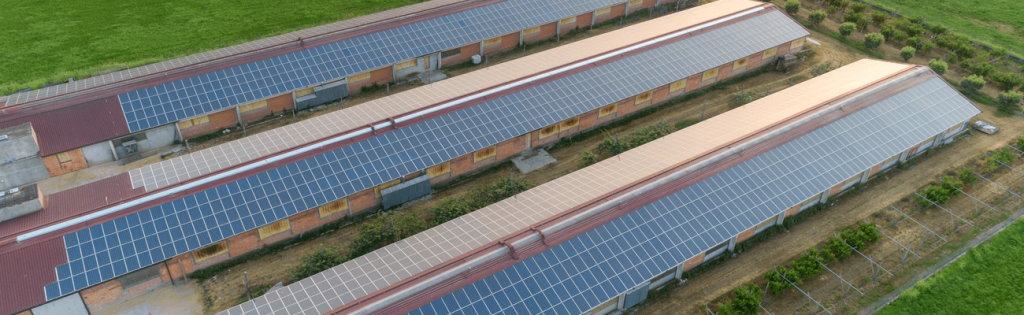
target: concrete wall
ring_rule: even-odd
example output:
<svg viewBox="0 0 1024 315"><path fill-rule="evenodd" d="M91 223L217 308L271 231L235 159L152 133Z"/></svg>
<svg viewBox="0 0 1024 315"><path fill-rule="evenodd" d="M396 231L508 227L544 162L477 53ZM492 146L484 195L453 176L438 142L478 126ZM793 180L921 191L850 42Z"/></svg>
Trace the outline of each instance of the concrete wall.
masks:
<svg viewBox="0 0 1024 315"><path fill-rule="evenodd" d="M36 182L43 179L50 178L51 176L46 166L41 158L36 157L23 159L10 163L0 165L0 190L4 190L25 185Z"/></svg>
<svg viewBox="0 0 1024 315"><path fill-rule="evenodd" d="M172 145L175 141L176 127L173 125L165 125L157 128L146 130L145 133L147 140L139 142L139 150L142 152Z"/></svg>
<svg viewBox="0 0 1024 315"><path fill-rule="evenodd" d="M0 222L8 220L25 215L31 213L43 210L43 205L40 199L34 199L16 205L4 208L0 208Z"/></svg>
<svg viewBox="0 0 1024 315"><path fill-rule="evenodd" d="M57 299L50 302L34 308L31 310L33 315L88 315L89 313L85 307L79 294L75 293L62 298Z"/></svg>
<svg viewBox="0 0 1024 315"><path fill-rule="evenodd" d="M114 156L111 150L111 146L109 141L106 141L83 147L81 147L86 160L89 165L96 165L112 161L114 161Z"/></svg>

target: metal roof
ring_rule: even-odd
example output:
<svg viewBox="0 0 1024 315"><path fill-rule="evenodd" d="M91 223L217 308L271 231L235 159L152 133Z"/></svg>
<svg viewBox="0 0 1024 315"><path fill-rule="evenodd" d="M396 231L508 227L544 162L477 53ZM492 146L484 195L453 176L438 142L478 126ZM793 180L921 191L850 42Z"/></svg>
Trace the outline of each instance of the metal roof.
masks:
<svg viewBox="0 0 1024 315"><path fill-rule="evenodd" d="M436 118L305 159L148 209L122 217L64 236L70 263L57 268L58 282L46 286L47 298L54 298L121 275L178 254L190 251L231 236L382 183L386 181L476 150L618 100L674 81L704 70L695 65L706 64L715 66L806 35L806 31L776 10L631 56L553 81L541 84ZM549 109L557 113L520 119L514 124L507 119L498 121L495 115L512 118L516 112L560 104L553 84L585 86L593 83L598 95L580 95L591 99L566 110ZM740 42L740 34L748 35L767 25L776 27L761 39L746 40L718 51L701 54L701 59L689 58L691 62L676 62L683 70L652 66L653 62L672 62L687 42L709 50L713 46L705 35L733 38ZM578 78L596 77L612 75L608 68L629 73L640 78L625 85L609 78L604 82L589 82ZM432 131L455 127L462 131L475 129L481 124L503 124L504 132L477 132L464 135ZM428 142L414 146L412 141L422 138ZM489 117L482 109L492 110Z"/></svg>
<svg viewBox="0 0 1024 315"><path fill-rule="evenodd" d="M698 255L795 205L935 135L980 113L971 103L936 76L927 81L710 177L534 256L414 310L411 314L580 314ZM665 141L653 145L665 147L674 143Z"/></svg>
<svg viewBox="0 0 1024 315"><path fill-rule="evenodd" d="M582 40L576 44L561 46L438 82L416 88L262 133L247 137L204 150L141 167L130 171L133 187L144 187L148 190L153 190L263 157L284 150L323 139L382 121L390 117L406 114L460 98L521 79L638 43L647 41L675 30L685 29L725 15L760 6L760 2L748 1L718 1L604 34Z"/></svg>
<svg viewBox="0 0 1024 315"><path fill-rule="evenodd" d="M6 115L6 119L0 120L0 129L21 124L28 122L32 124L40 150L38 155L46 156L81 147L123 135L127 135L129 131L124 121L118 101L114 96L85 102L78 106L71 107L56 111L47 111L36 113L28 113L20 112Z"/></svg>
<svg viewBox="0 0 1024 315"><path fill-rule="evenodd" d="M245 311L270 309L284 313L293 313L294 309L307 310L311 307L333 309L387 288L393 287L413 275L418 275L456 257L461 257L480 247L597 199L607 196L675 166L696 159L760 132L780 122L822 106L835 98L851 93L908 69L905 65L870 60L861 61L833 71L819 79L805 82L767 97L761 101L730 111L646 145L624 153L614 159L607 159L590 167L561 177L516 196L468 214L358 258L229 310L230 315ZM313 304L301 301L319 301Z"/></svg>
<svg viewBox="0 0 1024 315"><path fill-rule="evenodd" d="M138 131L227 108L379 68L403 61L498 36L620 3L620 0L550 1L542 0L508 0L493 4L353 38L313 48L137 90L118 95L130 130Z"/></svg>

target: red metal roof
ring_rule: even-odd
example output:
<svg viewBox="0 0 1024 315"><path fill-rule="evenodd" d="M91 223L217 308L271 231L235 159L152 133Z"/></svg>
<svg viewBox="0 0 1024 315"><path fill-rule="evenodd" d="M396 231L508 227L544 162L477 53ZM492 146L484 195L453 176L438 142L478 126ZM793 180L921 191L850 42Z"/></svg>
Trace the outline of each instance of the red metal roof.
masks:
<svg viewBox="0 0 1024 315"><path fill-rule="evenodd" d="M0 314L13 314L41 304L46 302L43 287L56 281L55 267L67 263L62 238L51 239L29 246L24 244L21 248L0 255Z"/></svg>
<svg viewBox="0 0 1024 315"><path fill-rule="evenodd" d="M6 221L0 224L0 240L10 238L27 231L91 212L102 207L118 203L127 199L141 195L145 193L145 189L132 189L130 180L126 172L118 175L49 195L44 197L45 205L44 210Z"/></svg>
<svg viewBox="0 0 1024 315"><path fill-rule="evenodd" d="M0 129L18 125L27 122L31 122L40 149L39 156L46 156L96 143L130 133L121 108L117 96L110 96L55 110L45 110L35 111L31 109L24 109L8 115L0 115Z"/></svg>

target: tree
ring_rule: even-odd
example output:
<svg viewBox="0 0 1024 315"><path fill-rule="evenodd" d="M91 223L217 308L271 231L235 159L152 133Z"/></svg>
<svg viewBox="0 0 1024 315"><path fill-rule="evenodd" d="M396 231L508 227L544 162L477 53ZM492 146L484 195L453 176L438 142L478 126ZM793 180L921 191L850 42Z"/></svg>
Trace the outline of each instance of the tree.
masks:
<svg viewBox="0 0 1024 315"><path fill-rule="evenodd" d="M937 59L931 59L928 64L929 68L930 68L938 74L941 75L945 73L948 69L948 64L944 61Z"/></svg>
<svg viewBox="0 0 1024 315"><path fill-rule="evenodd" d="M892 41L897 42L904 42L909 36L907 33L901 30L898 30L894 32L892 39Z"/></svg>
<svg viewBox="0 0 1024 315"><path fill-rule="evenodd" d="M916 52L916 48L909 46L905 46L900 50L900 54L902 58L906 61L909 61L909 59L913 58Z"/></svg>
<svg viewBox="0 0 1024 315"><path fill-rule="evenodd" d="M287 266L288 271L292 274L292 279L297 280L306 278L343 263L347 260L341 253L339 249L335 247L322 247L312 252L304 255L300 258L298 266Z"/></svg>
<svg viewBox="0 0 1024 315"><path fill-rule="evenodd" d="M473 211L474 210L464 198L460 198L457 196L455 197L444 198L438 205L433 206L430 210L432 216L431 221L431 225L439 225Z"/></svg>
<svg viewBox="0 0 1024 315"><path fill-rule="evenodd" d="M895 31L896 31L894 26L892 25L884 25L886 26L882 26L880 30L880 34L884 35L885 40L893 40L893 38Z"/></svg>
<svg viewBox="0 0 1024 315"><path fill-rule="evenodd" d="M919 35L918 36L914 36L907 38L906 43L906 45L915 48L919 48L923 41L925 41L923 37Z"/></svg>
<svg viewBox="0 0 1024 315"><path fill-rule="evenodd" d="M786 2L785 7L786 12L790 14L790 15L794 15L798 13L799 11L800 5L800 1L798 0L790 0Z"/></svg>
<svg viewBox="0 0 1024 315"><path fill-rule="evenodd" d="M827 16L826 12L822 10L815 10L810 13L808 19L815 25L819 25Z"/></svg>
<svg viewBox="0 0 1024 315"><path fill-rule="evenodd" d="M783 293L793 286L789 283L791 282L797 284L801 283L800 282L799 274L788 268L775 266L776 268L767 272L762 278L768 282L768 291L774 295L778 295ZM783 277L784 274L785 280Z"/></svg>
<svg viewBox="0 0 1024 315"><path fill-rule="evenodd" d="M993 49L989 54L991 58L996 59L1004 57L1009 53L1007 49L1002 47L998 47L998 48Z"/></svg>
<svg viewBox="0 0 1024 315"><path fill-rule="evenodd" d="M933 49L935 48L936 44L930 40L926 40L921 43L920 50L918 51L924 55L926 55L930 54Z"/></svg>
<svg viewBox="0 0 1024 315"><path fill-rule="evenodd" d="M881 34L875 33L870 33L864 36L864 44L865 48L872 49L879 47L885 38Z"/></svg>
<svg viewBox="0 0 1024 315"><path fill-rule="evenodd" d="M735 298L732 302L733 311L739 314L748 315L756 315L760 310L760 305L764 292L760 287L752 283L747 283L742 286L735 288L733 292Z"/></svg>
<svg viewBox="0 0 1024 315"><path fill-rule="evenodd" d="M980 90L985 87L985 81L983 77L976 75L970 75L962 80L961 84L960 84L963 89L969 93L976 93Z"/></svg>
<svg viewBox="0 0 1024 315"><path fill-rule="evenodd" d="M858 3L853 3L849 6L853 12L862 13L863 13L867 10L868 6L866 3L856 2Z"/></svg>
<svg viewBox="0 0 1024 315"><path fill-rule="evenodd" d="M882 26L888 20L888 16L885 12L881 11L873 11L870 16L871 18L872 24L876 25L877 26Z"/></svg>
<svg viewBox="0 0 1024 315"><path fill-rule="evenodd" d="M1000 105L1000 109L1006 112L1013 113L1020 111L1021 107L1022 97L1022 93L1015 91L1008 91L1006 92L1000 92L998 96L998 104Z"/></svg>
<svg viewBox="0 0 1024 315"><path fill-rule="evenodd" d="M933 24L932 26L931 24L930 32L936 36L941 35L946 32L948 28L942 25L937 24Z"/></svg>
<svg viewBox="0 0 1024 315"><path fill-rule="evenodd" d="M594 164L598 161L596 161L596 156L592 153L588 151L585 150L580 152L579 153L581 159L581 163L580 168L584 168Z"/></svg>
<svg viewBox="0 0 1024 315"><path fill-rule="evenodd" d="M856 26L857 25L852 22L844 22L846 23L842 23L839 27L839 30L840 34L844 36L848 36L855 30Z"/></svg>
<svg viewBox="0 0 1024 315"><path fill-rule="evenodd" d="M858 23L864 20L866 20L866 18L863 13L853 12L855 11L850 11L845 14L844 13L843 20L845 22L849 22Z"/></svg>
<svg viewBox="0 0 1024 315"><path fill-rule="evenodd" d="M815 276L819 275L822 271L821 265L817 262L822 261L819 251L815 248L809 248L800 256L790 263L790 267L799 274L802 279L806 279Z"/></svg>
<svg viewBox="0 0 1024 315"><path fill-rule="evenodd" d="M1024 78L1017 74L1013 73L1000 72L996 72L987 77L999 86L1002 91L1009 91L1014 89L1024 84Z"/></svg>

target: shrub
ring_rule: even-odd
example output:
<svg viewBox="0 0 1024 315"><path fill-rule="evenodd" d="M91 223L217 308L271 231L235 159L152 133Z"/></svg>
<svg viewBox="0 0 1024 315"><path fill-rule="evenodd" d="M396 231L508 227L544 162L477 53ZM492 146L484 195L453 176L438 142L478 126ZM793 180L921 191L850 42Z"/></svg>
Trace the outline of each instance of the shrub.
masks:
<svg viewBox="0 0 1024 315"><path fill-rule="evenodd" d="M1000 107L1000 110L1010 113L1014 113L1021 110L1022 95L1020 92L1014 91L1008 91L1004 92L1000 92L998 96L998 103Z"/></svg>
<svg viewBox="0 0 1024 315"><path fill-rule="evenodd" d="M1005 48L1000 47L993 49L989 54L993 59L1005 57L1009 53L1007 49Z"/></svg>
<svg viewBox="0 0 1024 315"><path fill-rule="evenodd" d="M752 283L746 283L745 285L735 288L733 294L735 298L732 302L733 309L737 314L750 315L758 314L760 310L760 304L764 295L763 290L758 286Z"/></svg>
<svg viewBox="0 0 1024 315"><path fill-rule="evenodd" d="M822 268L818 262L822 260L819 251L815 248L809 248L801 255L790 263L790 267L798 274L799 274L801 279L807 279L821 274Z"/></svg>
<svg viewBox="0 0 1024 315"><path fill-rule="evenodd" d="M768 282L768 290L771 294L776 295L782 294L792 287L791 282L795 284L800 284L800 275L791 269L776 266L776 268L767 272L762 278Z"/></svg>
<svg viewBox="0 0 1024 315"><path fill-rule="evenodd" d="M365 223L359 228L359 233L352 242L352 246L349 257L358 257L382 247L407 237L415 234L428 228L428 223L421 219L413 213L409 212L399 212L382 215Z"/></svg>
<svg viewBox="0 0 1024 315"><path fill-rule="evenodd" d="M957 178L965 185L973 185L979 178L971 169L961 168L958 172ZM1024 137L1018 137L1018 144L1024 144L1019 141L1024 140Z"/></svg>
<svg viewBox="0 0 1024 315"><path fill-rule="evenodd" d="M850 9L854 12L860 13L864 13L867 10L868 6L866 3L857 2L855 3L850 4Z"/></svg>
<svg viewBox="0 0 1024 315"><path fill-rule="evenodd" d="M860 21L866 20L866 18L863 13L853 12L855 11L850 11L845 14L844 13L843 20L845 22L851 22L856 24L862 22Z"/></svg>
<svg viewBox="0 0 1024 315"><path fill-rule="evenodd" d="M929 40L926 40L921 43L920 47L919 52L925 55L926 55L930 54L935 47L936 45L935 43Z"/></svg>
<svg viewBox="0 0 1024 315"><path fill-rule="evenodd" d="M905 61L909 61L909 59L913 58L916 52L916 48L909 46L904 46L900 51L900 55Z"/></svg>
<svg viewBox="0 0 1024 315"><path fill-rule="evenodd" d="M813 67L810 71L813 77L815 77L836 69L834 65L831 60L830 61L826 61Z"/></svg>
<svg viewBox="0 0 1024 315"><path fill-rule="evenodd" d="M885 40L888 40L892 42L895 31L896 31L894 26L892 25L886 25L882 27L881 28L879 33L883 35Z"/></svg>
<svg viewBox="0 0 1024 315"><path fill-rule="evenodd" d="M851 248L844 243L841 239L835 237L831 237L823 247L823 251L826 251L834 258L832 259L842 261L850 257L852 252Z"/></svg>
<svg viewBox="0 0 1024 315"><path fill-rule="evenodd" d="M949 64L956 64L959 62L959 58L957 55L953 54L949 54L946 60L944 61L947 62Z"/></svg>
<svg viewBox="0 0 1024 315"><path fill-rule="evenodd" d="M1016 138L1015 145L1018 150L1024 150L1024 136L1020 136Z"/></svg>
<svg viewBox="0 0 1024 315"><path fill-rule="evenodd" d="M610 136L606 135L605 139L598 145L598 154L616 155L654 140L670 133L674 130L670 124L658 123L658 124L647 126L631 133L622 139L614 138Z"/></svg>
<svg viewBox="0 0 1024 315"><path fill-rule="evenodd" d="M873 11L870 16L873 25L879 26L883 25L888 20L888 16L885 12L881 11Z"/></svg>
<svg viewBox="0 0 1024 315"><path fill-rule="evenodd" d="M914 47L915 49L919 47L925 41L923 37L919 35L918 36L914 36L907 38L906 43L907 46Z"/></svg>
<svg viewBox="0 0 1024 315"><path fill-rule="evenodd" d="M800 6L800 1L798 0L790 0L786 2L785 7L785 11L791 15L794 15L798 13Z"/></svg>
<svg viewBox="0 0 1024 315"><path fill-rule="evenodd" d="M885 38L881 34L875 33L870 33L865 35L864 42L865 47L869 49L873 49L879 47Z"/></svg>
<svg viewBox="0 0 1024 315"><path fill-rule="evenodd" d="M815 10L810 13L808 19L815 25L819 25L827 16L826 12L822 10Z"/></svg>
<svg viewBox="0 0 1024 315"><path fill-rule="evenodd" d="M879 237L878 231L874 228L875 224L862 222L857 225L843 230L840 234L840 238L848 244L858 250L863 250L867 245L877 241Z"/></svg>
<svg viewBox="0 0 1024 315"><path fill-rule="evenodd" d="M944 74L948 69L948 64L944 61L937 59L933 59L929 61L928 66L934 71L940 75Z"/></svg>
<svg viewBox="0 0 1024 315"><path fill-rule="evenodd" d="M956 50L956 54L961 57L967 59L975 57L976 52L974 46L968 45L962 45Z"/></svg>
<svg viewBox="0 0 1024 315"><path fill-rule="evenodd" d="M1014 89L1024 84L1024 78L1017 74L1014 73L996 72L987 77L997 84L1002 91L1009 91Z"/></svg>
<svg viewBox="0 0 1024 315"><path fill-rule="evenodd" d="M1014 162L1016 157L1013 153L1010 148L1005 147L996 150L990 155L985 159L984 167L983 171L987 173L994 170L1003 164L1008 164Z"/></svg>
<svg viewBox="0 0 1024 315"><path fill-rule="evenodd" d="M922 35L925 31L922 25L918 24L911 24L904 28L904 32L906 32L910 37Z"/></svg>
<svg viewBox="0 0 1024 315"><path fill-rule="evenodd" d="M292 279L297 280L306 278L343 263L347 260L341 253L340 249L333 247L322 247L314 251L303 255L300 259L298 266L288 266L287 270L291 273Z"/></svg>
<svg viewBox="0 0 1024 315"><path fill-rule="evenodd" d="M471 201L469 205L475 209L482 208L502 200L513 197L517 194L532 188L533 184L530 181L523 179L514 180L510 178L502 178L493 183L477 186L470 189L469 194Z"/></svg>
<svg viewBox="0 0 1024 315"><path fill-rule="evenodd" d="M464 198L455 197L444 198L441 202L430 209L432 215L430 224L434 226L439 225L473 211L474 210Z"/></svg>
<svg viewBox="0 0 1024 315"><path fill-rule="evenodd" d="M936 24L931 25L931 26L929 31L933 34L938 36L944 34L948 29L948 28L942 25Z"/></svg>
<svg viewBox="0 0 1024 315"><path fill-rule="evenodd" d="M580 151L579 154L581 158L581 163L580 168L584 168L591 165L595 164L597 162L596 157L594 154L588 151Z"/></svg>
<svg viewBox="0 0 1024 315"><path fill-rule="evenodd" d="M845 36L849 36L856 28L856 24L852 22L844 22L846 23L842 23L839 27L839 31L841 35Z"/></svg>
<svg viewBox="0 0 1024 315"><path fill-rule="evenodd" d="M994 70L994 66L986 62L980 62L976 63L969 63L967 67L972 73L979 76L986 77L990 75Z"/></svg>
<svg viewBox="0 0 1024 315"><path fill-rule="evenodd" d="M985 81L983 77L976 75L970 75L962 80L960 84L962 88L966 91L970 93L976 93L985 86Z"/></svg>
<svg viewBox="0 0 1024 315"><path fill-rule="evenodd" d="M892 41L897 42L904 42L909 36L907 33L901 30L896 30L893 35L892 40Z"/></svg>

